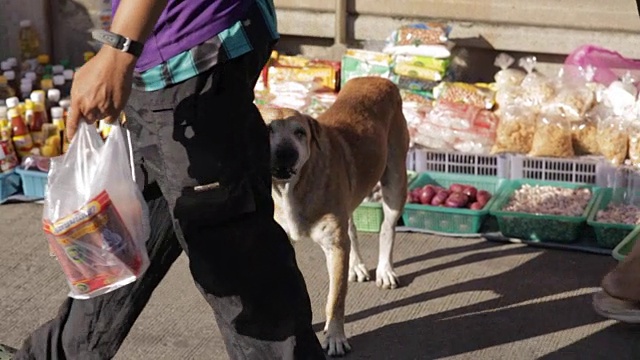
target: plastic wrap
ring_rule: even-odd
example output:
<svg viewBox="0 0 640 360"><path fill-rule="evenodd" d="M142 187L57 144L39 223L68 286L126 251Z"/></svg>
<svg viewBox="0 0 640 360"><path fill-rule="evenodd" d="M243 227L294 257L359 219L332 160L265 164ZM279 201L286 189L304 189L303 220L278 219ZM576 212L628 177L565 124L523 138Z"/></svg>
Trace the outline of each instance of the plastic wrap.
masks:
<svg viewBox="0 0 640 360"><path fill-rule="evenodd" d="M539 110L542 106L550 101L555 96L555 90L553 82L548 78L534 69L537 63L536 57L532 56L522 58L519 61L519 66L526 70L527 74L522 81L520 85L523 90L522 98L523 104L537 108Z"/></svg>
<svg viewBox="0 0 640 360"><path fill-rule="evenodd" d="M511 105L500 110L500 120L497 128L495 144L491 152L495 154L500 153L519 153L524 154L529 153L532 147L533 139L536 129L536 112L527 107L519 105Z"/></svg>
<svg viewBox="0 0 640 360"><path fill-rule="evenodd" d="M468 153L489 153L495 141L495 137L498 121L495 115L488 110L467 105L439 100L432 108L425 111L420 123L414 126L414 142L419 145L433 149L458 151Z"/></svg>
<svg viewBox="0 0 640 360"><path fill-rule="evenodd" d="M343 54L341 69L341 86L351 79L366 76L377 76L385 78L391 78L391 65L392 59L390 55L378 52L354 49L348 49L344 55Z"/></svg>
<svg viewBox="0 0 640 360"><path fill-rule="evenodd" d="M529 153L530 156L552 157L573 157L575 154L573 149L571 123L562 111L558 104L552 104L544 108L537 120L535 133L533 139L531 151Z"/></svg>
<svg viewBox="0 0 640 360"><path fill-rule="evenodd" d="M510 68L509 67L515 62L514 58L505 53L501 53L495 58L494 65L500 69L494 76L494 78L496 85L500 90L506 87L515 87L520 85L527 74L521 70Z"/></svg>
<svg viewBox="0 0 640 360"><path fill-rule="evenodd" d="M44 201L43 224L46 237L64 272L71 290L68 296L80 299L91 298L114 290L135 281L148 267L149 261L145 244L150 232L147 205L135 183L125 136L122 131L112 131L105 143L93 126L81 121L78 131L70 145L68 152L63 156L52 159L47 184L48 194Z"/></svg>
<svg viewBox="0 0 640 360"><path fill-rule="evenodd" d="M629 139L627 131L625 128L625 122L622 117L611 114L600 119L598 123L598 131L597 136L599 152L609 161L616 166L623 164L626 158L628 151L628 141Z"/></svg>
<svg viewBox="0 0 640 360"><path fill-rule="evenodd" d="M434 89L434 95L437 99L446 101L471 105L482 108L489 109L493 108L495 99L495 94L490 88L482 88L471 84L459 82L443 82Z"/></svg>
<svg viewBox="0 0 640 360"><path fill-rule="evenodd" d="M395 31L391 36L394 45L400 46L409 45L417 46L422 45L436 45L444 43L448 40L448 35L450 30L449 26L439 23L431 22L429 23L419 23L402 26Z"/></svg>

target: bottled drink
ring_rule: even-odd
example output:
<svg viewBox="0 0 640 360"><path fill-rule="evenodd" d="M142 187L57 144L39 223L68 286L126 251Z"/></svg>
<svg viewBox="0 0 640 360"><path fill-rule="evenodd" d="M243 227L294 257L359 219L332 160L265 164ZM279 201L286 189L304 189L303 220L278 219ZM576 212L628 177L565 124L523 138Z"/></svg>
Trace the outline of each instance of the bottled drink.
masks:
<svg viewBox="0 0 640 360"><path fill-rule="evenodd" d="M52 68L52 75L62 75L65 69L63 65L59 64L60 65L53 65Z"/></svg>
<svg viewBox="0 0 640 360"><path fill-rule="evenodd" d="M8 117L12 131L12 138L16 151L20 157L28 156L33 148L33 142L28 129L22 116L18 108L19 100L17 97L11 97L6 100L8 111Z"/></svg>
<svg viewBox="0 0 640 360"><path fill-rule="evenodd" d="M8 126L9 124L7 116L7 112L8 110L6 106L0 106L0 128L5 127L3 126Z"/></svg>
<svg viewBox="0 0 640 360"><path fill-rule="evenodd" d="M9 85L7 80L5 76L0 76L0 99L6 99L15 96L15 92L14 91Z"/></svg>
<svg viewBox="0 0 640 360"><path fill-rule="evenodd" d="M14 94L17 94L19 90L19 84L16 77L15 71L11 70L10 70L3 72L3 76L7 79L8 86L13 90Z"/></svg>
<svg viewBox="0 0 640 360"><path fill-rule="evenodd" d="M36 58L40 51L40 42L39 37L30 20L21 20L20 23L19 40L21 53L21 57L22 61L25 61Z"/></svg>
<svg viewBox="0 0 640 360"><path fill-rule="evenodd" d="M54 88L47 91L47 103L46 105L48 114L49 113L50 115L52 110L54 107L59 107L59 102L61 99L61 93L59 89L58 88ZM52 115L51 118L53 118Z"/></svg>
<svg viewBox="0 0 640 360"><path fill-rule="evenodd" d="M28 99L33 89L33 87L31 84L27 83L24 83L20 85L21 97L23 99Z"/></svg>
<svg viewBox="0 0 640 360"><path fill-rule="evenodd" d="M64 109L61 107L51 107L51 116L53 124L57 127L57 132L59 140L57 152L60 154L64 153L63 152L63 147L62 145L66 142L65 137L65 130Z"/></svg>
<svg viewBox="0 0 640 360"><path fill-rule="evenodd" d="M39 147L43 145L45 140L43 132L43 124L48 123L48 119L45 105L46 97L44 91L40 90L41 91L32 91L30 98L33 108L33 116L29 124L29 128L34 142L34 146Z"/></svg>
<svg viewBox="0 0 640 360"><path fill-rule="evenodd" d="M66 69L68 70L64 70L63 74L65 81L64 85L60 89L62 94L62 98L66 98L66 97L70 96L70 93L74 75L74 71L71 69Z"/></svg>

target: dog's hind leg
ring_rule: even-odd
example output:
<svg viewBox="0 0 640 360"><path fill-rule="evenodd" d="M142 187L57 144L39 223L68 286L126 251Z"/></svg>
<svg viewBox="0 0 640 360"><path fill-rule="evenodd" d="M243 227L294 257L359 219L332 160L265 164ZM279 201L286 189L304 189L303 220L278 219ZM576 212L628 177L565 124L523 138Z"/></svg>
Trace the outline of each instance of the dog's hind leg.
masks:
<svg viewBox="0 0 640 360"><path fill-rule="evenodd" d="M407 178L406 159L409 142L409 137L404 118L400 113L400 122L405 124L394 124L389 139L389 148L386 167L381 179L382 203L384 217L379 236L379 255L376 273L376 286L387 289L395 289L399 284L398 277L393 268L393 249L396 232L396 225L403 211L407 195Z"/></svg>
<svg viewBox="0 0 640 360"><path fill-rule="evenodd" d="M357 235L357 231L352 216L349 221L349 229L348 234L350 239L351 247L349 257L349 281L354 282L364 282L370 280L369 273L366 268L365 264L363 262L359 250L359 243Z"/></svg>

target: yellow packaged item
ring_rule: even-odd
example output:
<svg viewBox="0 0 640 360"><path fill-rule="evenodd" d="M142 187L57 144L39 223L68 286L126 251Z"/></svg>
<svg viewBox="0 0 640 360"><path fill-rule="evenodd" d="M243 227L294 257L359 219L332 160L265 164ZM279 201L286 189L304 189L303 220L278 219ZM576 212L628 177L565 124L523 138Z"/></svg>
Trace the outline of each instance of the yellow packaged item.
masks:
<svg viewBox="0 0 640 360"><path fill-rule="evenodd" d="M395 55L393 60L396 65L408 65L435 70L441 73L445 73L450 64L450 60L416 55Z"/></svg>
<svg viewBox="0 0 640 360"><path fill-rule="evenodd" d="M336 91L336 70L330 66L316 66L300 68L298 67L285 67L275 66L268 69L268 83L270 88L275 83L291 82L306 83L314 83L326 90Z"/></svg>
<svg viewBox="0 0 640 360"><path fill-rule="evenodd" d="M401 76L405 76L424 80L435 81L441 81L444 74L440 71L429 68L417 66L407 63L397 63L394 67L394 73Z"/></svg>

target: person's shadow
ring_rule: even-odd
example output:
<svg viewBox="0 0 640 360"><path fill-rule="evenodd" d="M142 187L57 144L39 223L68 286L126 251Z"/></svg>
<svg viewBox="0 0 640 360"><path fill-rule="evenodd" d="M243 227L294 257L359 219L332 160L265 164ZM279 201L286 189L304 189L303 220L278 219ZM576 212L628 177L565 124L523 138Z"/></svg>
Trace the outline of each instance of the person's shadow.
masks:
<svg viewBox="0 0 640 360"><path fill-rule="evenodd" d="M517 267L500 274L471 280L441 288L347 315L347 323L359 320L394 309L416 305L455 294L468 293L492 292L496 295L488 300L475 302L472 295L468 301L468 305L399 323L383 326L375 330L352 337L349 341L355 351L348 358L363 359L435 359L458 355L516 342L555 333L551 338L559 344L564 332L606 321L592 311L591 295L603 276L613 266L613 261L602 261L595 255L514 247L494 251L473 253L456 261L416 271L401 278L404 283L424 275L477 262L509 256L539 254ZM541 347L539 354L504 354L504 359L640 359L640 343L637 336L622 326L611 326L576 343L572 344L544 357L548 348ZM485 243L478 243L460 248L441 250L470 251L490 246ZM425 254L401 262L399 266L414 261L422 261L432 256L444 256L449 254Z"/></svg>

